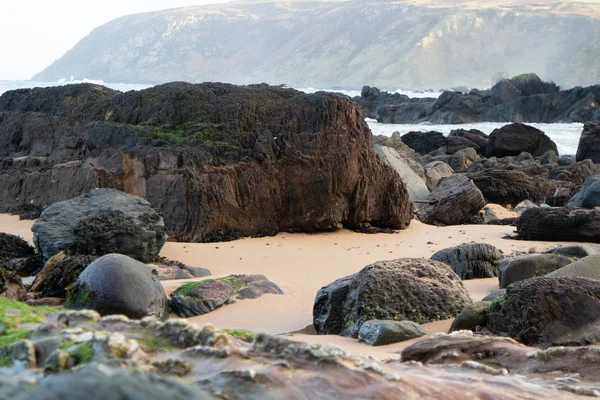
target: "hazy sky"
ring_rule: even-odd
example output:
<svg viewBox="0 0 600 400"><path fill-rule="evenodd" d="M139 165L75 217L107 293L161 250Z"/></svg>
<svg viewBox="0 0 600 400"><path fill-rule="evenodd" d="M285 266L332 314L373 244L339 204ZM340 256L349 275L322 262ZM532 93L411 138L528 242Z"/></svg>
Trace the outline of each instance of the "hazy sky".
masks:
<svg viewBox="0 0 600 400"><path fill-rule="evenodd" d="M116 18L130 14L184 6L226 2L229 0L0 0L0 80L27 80L59 58L96 27Z"/></svg>

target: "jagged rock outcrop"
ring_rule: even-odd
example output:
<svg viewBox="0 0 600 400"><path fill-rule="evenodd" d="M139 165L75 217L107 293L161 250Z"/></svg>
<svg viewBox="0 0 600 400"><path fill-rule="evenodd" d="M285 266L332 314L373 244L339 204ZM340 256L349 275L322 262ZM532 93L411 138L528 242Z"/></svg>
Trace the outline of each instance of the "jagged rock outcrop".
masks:
<svg viewBox="0 0 600 400"><path fill-rule="evenodd" d="M420 98L408 99L381 91L375 99L362 97L355 98L365 112L369 112L369 116L383 123L392 123L415 124L426 122L436 124L464 124L482 122L544 123L565 122L586 122L600 119L600 87L597 80L588 84L596 86L580 87L560 91L552 82L544 82L535 74L523 74L510 79L498 82L491 90L482 90L474 89L465 94L447 90L437 98Z"/></svg>
<svg viewBox="0 0 600 400"><path fill-rule="evenodd" d="M317 334L338 334L356 338L363 323L370 320L405 320L421 323L453 317L461 311L465 305L472 302L461 280L448 265L437 261L409 258L378 262L367 266L357 273L340 279L320 289L316 297L313 309L313 323Z"/></svg>
<svg viewBox="0 0 600 400"><path fill-rule="evenodd" d="M600 122L586 122L579 142L576 157L576 161L582 161L586 159L591 159L595 163L600 163Z"/></svg>
<svg viewBox="0 0 600 400"><path fill-rule="evenodd" d="M417 216L423 223L437 225L458 225L470 221L486 204L485 200L481 192L469 178L459 174L455 174L451 176L443 179L440 182L426 199L427 202L418 211Z"/></svg>
<svg viewBox="0 0 600 400"><path fill-rule="evenodd" d="M62 251L73 254L102 256L106 254L115 253L123 254L144 262L150 262L156 260L167 238L165 233L163 220L147 201L139 197L111 189L96 189L79 197L65 201L56 203L45 209L33 226L34 241L45 262Z"/></svg>
<svg viewBox="0 0 600 400"><path fill-rule="evenodd" d="M552 241L581 242L589 242L600 243L600 211L595 210L558 208L533 208L525 211L518 220L517 229L518 238L525 240Z"/></svg>
<svg viewBox="0 0 600 400"><path fill-rule="evenodd" d="M412 207L403 183L392 169L380 161L373 150L372 136L356 105L343 96L327 93L309 95L290 89L258 85L244 87L224 84L201 84L171 83L137 92L118 93L90 84L8 92L0 98L0 144L0 155L6 162L0 163L0 213L28 204L42 208L50 203L78 196L94 188L113 188L146 198L163 216L167 233L176 240L189 241L231 240L243 236L272 234L281 231L312 231L337 229L343 226L354 229L377 227L403 229L412 219Z"/></svg>

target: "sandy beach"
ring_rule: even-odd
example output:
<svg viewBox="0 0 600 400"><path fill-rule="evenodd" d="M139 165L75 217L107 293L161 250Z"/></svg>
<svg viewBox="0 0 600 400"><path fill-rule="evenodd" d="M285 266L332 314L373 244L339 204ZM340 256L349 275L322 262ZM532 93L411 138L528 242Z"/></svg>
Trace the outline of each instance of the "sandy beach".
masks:
<svg viewBox="0 0 600 400"><path fill-rule="evenodd" d="M335 345L354 353L367 354L379 359L400 357L395 353L412 342L405 342L387 346L375 347L359 344L356 340L335 336L317 336L312 329L312 308L316 293L323 286L341 277L349 275L376 261L406 257L427 258L438 250L470 241L490 243L509 254L515 251L527 251L534 246L539 252L558 244L554 243L517 241L503 238L515 230L510 226L487 226L483 225L440 227L426 225L414 220L408 229L392 234L362 234L344 230L330 233L308 234L282 233L274 237L248 238L226 243L166 243L161 253L165 257L183 262L188 265L208 268L215 278L232 274L263 274L282 288L286 295L265 295L258 299L240 301L189 320L199 324L210 323L221 328L246 329L251 331L285 335L295 340ZM0 214L0 231L18 235L27 240L32 241L31 227L34 221L20 221L18 217ZM498 279L492 278L464 282L473 300L477 301L498 287ZM447 331L452 321L448 320L424 325L429 333ZM163 285L167 293L171 293L185 281L164 281Z"/></svg>

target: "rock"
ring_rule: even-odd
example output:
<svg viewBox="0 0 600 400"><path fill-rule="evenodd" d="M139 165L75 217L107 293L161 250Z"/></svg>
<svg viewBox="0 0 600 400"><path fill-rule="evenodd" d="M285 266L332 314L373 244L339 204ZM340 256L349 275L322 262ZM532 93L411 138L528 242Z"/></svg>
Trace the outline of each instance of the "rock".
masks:
<svg viewBox="0 0 600 400"><path fill-rule="evenodd" d="M450 328L450 332L465 330L478 331L483 327L485 327L487 320L487 313L491 303L490 301L480 301L472 304L468 304L453 321Z"/></svg>
<svg viewBox="0 0 600 400"><path fill-rule="evenodd" d="M525 345L548 346L566 346L594 344L600 341L600 281L577 277L537 277L514 284L508 287L503 301L493 302L488 315L487 327L495 332L512 337Z"/></svg>
<svg viewBox="0 0 600 400"><path fill-rule="evenodd" d="M515 206L514 211L518 213L520 217L526 210L532 209L536 209L540 207L539 206L531 201L529 200L523 200L523 201L519 203Z"/></svg>
<svg viewBox="0 0 600 400"><path fill-rule="evenodd" d="M0 268L0 296L5 297L12 300L23 300L27 294L27 290L24 288L21 278L13 272Z"/></svg>
<svg viewBox="0 0 600 400"><path fill-rule="evenodd" d="M21 238L7 233L0 232L0 268L2 268L13 272L21 276L32 276L41 267L39 257L36 255L35 250L31 245Z"/></svg>
<svg viewBox="0 0 600 400"><path fill-rule="evenodd" d="M506 289L499 289L495 290L483 298L482 301L490 302L497 298L502 297L504 297L506 292Z"/></svg>
<svg viewBox="0 0 600 400"><path fill-rule="evenodd" d="M559 159L558 155L555 151L551 150L548 150L548 151L541 156L540 156L539 160L542 165L550 165L557 164Z"/></svg>
<svg viewBox="0 0 600 400"><path fill-rule="evenodd" d="M97 311L102 315L121 314L138 319L147 316L154 316L160 319L168 316L168 300L157 276L152 274L145 265L127 256L118 254L108 254L91 263L80 275L69 291L67 299L66 307L73 309L89 309Z"/></svg>
<svg viewBox="0 0 600 400"><path fill-rule="evenodd" d="M358 341L371 346L379 346L392 344L420 337L426 335L426 330L418 324L411 321L391 321L371 320L363 323L358 334Z"/></svg>
<svg viewBox="0 0 600 400"><path fill-rule="evenodd" d="M474 149L476 150L478 154L484 154L486 150L489 139L488 135L476 129L464 130L466 129L458 129L456 130L452 130L448 136L449 137L462 137L469 140L477 145Z"/></svg>
<svg viewBox="0 0 600 400"><path fill-rule="evenodd" d="M498 267L504 256L502 251L491 245L482 243L465 243L458 246L444 249L437 252L431 256L432 260L443 262L451 266L460 278L464 280L472 279L489 278L494 277L498 275Z"/></svg>
<svg viewBox="0 0 600 400"><path fill-rule="evenodd" d="M596 175L588 178L585 181L582 188L570 199L567 206L575 208L579 207L592 209L595 207L600 206L600 175Z"/></svg>
<svg viewBox="0 0 600 400"><path fill-rule="evenodd" d="M263 275L231 275L224 278L213 279L196 282L189 282L176 289L171 295L170 306L173 312L184 318L204 314L214 310L226 304L232 303L237 299L241 300L246 299L255 299L260 297L265 294L275 294L282 295L283 291L274 283L270 281Z"/></svg>
<svg viewBox="0 0 600 400"><path fill-rule="evenodd" d="M354 275L335 281L329 286L324 287L318 292L313 310L314 327L318 334L338 334L356 338L363 323L369 320L407 320L419 323L424 323L454 317L471 301L462 282L449 266L440 262L422 259L398 259L398 260L378 262L367 266Z"/></svg>
<svg viewBox="0 0 600 400"><path fill-rule="evenodd" d="M425 155L439 150L445 154L451 155L463 149L478 147L477 143L470 140L464 137L458 136L446 137L440 132L431 131L429 132L409 132L401 137L402 141L413 150L422 155Z"/></svg>
<svg viewBox="0 0 600 400"><path fill-rule="evenodd" d="M412 201L426 199L430 192L425 182L425 180L415 173L407 161L400 156L397 151L391 148L375 145L375 151L383 161L392 167L400 176L400 177L406 186L409 196Z"/></svg>
<svg viewBox="0 0 600 400"><path fill-rule="evenodd" d="M165 377L154 376L149 374L124 368L111 367L98 364L92 364L73 371L53 375L48 379L41 381L39 385L32 390L19 396L14 400L35 400L74 399L100 400L121 398L131 400L144 400L175 399L179 400L208 399L213 397L196 387L191 387Z"/></svg>
<svg viewBox="0 0 600 400"><path fill-rule="evenodd" d="M7 349L8 354L14 363L24 363L26 367L31 368L35 368L37 364L36 357L35 345L32 341L28 340L20 340L11 344Z"/></svg>
<svg viewBox="0 0 600 400"><path fill-rule="evenodd" d="M76 255L67 257L64 252L60 252L49 259L35 279L29 292L36 293L38 297L51 297L66 298L67 288L75 282L88 265L89 265L99 257L86 255Z"/></svg>
<svg viewBox="0 0 600 400"><path fill-rule="evenodd" d="M574 262L570 259L561 255L551 254L537 254L533 255L525 255L506 260L499 265L499 280L500 288L505 288L516 282L538 276L542 276Z"/></svg>
<svg viewBox="0 0 600 400"><path fill-rule="evenodd" d="M417 216L423 223L435 225L458 225L470 221L486 204L485 200L480 190L474 185L472 181L463 175L455 174L440 181L438 185L426 199L431 204L424 204L418 212Z"/></svg>
<svg viewBox="0 0 600 400"><path fill-rule="evenodd" d="M425 169L426 182L427 186L430 190L434 190L442 179L453 175L454 171L449 165L441 161L435 161L425 165L424 169Z"/></svg>
<svg viewBox="0 0 600 400"><path fill-rule="evenodd" d="M150 262L156 259L167 238L162 218L156 212L145 199L111 189L95 189L82 196L52 205L44 210L39 220L33 225L34 241L45 261L61 251L65 251L71 254L80 254L101 256L106 254L115 253L123 254L144 262Z"/></svg>
<svg viewBox="0 0 600 400"><path fill-rule="evenodd" d="M592 279L600 280L600 255L592 255L583 258L547 274L545 275L548 277L582 277Z"/></svg>
<svg viewBox="0 0 600 400"><path fill-rule="evenodd" d="M188 271L196 278L205 277L212 275L209 269L199 267L189 266L185 265L184 269Z"/></svg>
<svg viewBox="0 0 600 400"><path fill-rule="evenodd" d="M591 159L595 163L600 163L600 122L586 122L581 136L579 142L576 157L576 161L582 161L586 159Z"/></svg>
<svg viewBox="0 0 600 400"><path fill-rule="evenodd" d="M550 150L559 153L555 143L541 131L533 127L519 123L515 123L495 130L490 134L488 146L486 150L486 157L496 157L517 156L522 152L527 152L536 157L542 156L546 152Z"/></svg>
<svg viewBox="0 0 600 400"><path fill-rule="evenodd" d="M568 257L575 258L582 258L595 255L600 255L600 246L583 244L581 245L576 245L562 246L551 249L545 253L557 254Z"/></svg>
<svg viewBox="0 0 600 400"><path fill-rule="evenodd" d="M517 229L518 238L525 240L550 241L583 242L591 242L600 243L600 211L596 210L573 209L559 208L540 208L525 211L518 220Z"/></svg>
<svg viewBox="0 0 600 400"><path fill-rule="evenodd" d="M187 270L175 265L168 265L158 264L160 265L152 264L148 264L147 267L151 270L153 270L161 281L172 280L191 279L195 277Z"/></svg>
<svg viewBox="0 0 600 400"><path fill-rule="evenodd" d="M480 190L487 202L503 205L516 205L525 200L536 202L541 202L545 199L542 191L533 179L524 173L519 171L488 170L480 172L467 174L467 177L472 180L475 185Z"/></svg>
<svg viewBox="0 0 600 400"><path fill-rule="evenodd" d="M120 93L95 85L76 85L19 91L3 95L0 109L0 156L12 159L24 156L49 158L50 165L27 168L12 163L0 172L0 213L29 203L38 207L84 194L95 188L114 188L146 198L164 219L166 232L176 241L201 242L232 240L245 236L262 236L283 231L329 231L346 227L352 229L384 228L405 229L413 218L412 206L404 185L392 168L381 162L373 150L372 135L356 103L345 96L332 93L305 94L296 90L264 85L239 86L219 83L192 84L177 82L156 86L145 90ZM78 101L72 101L74 91Z"/></svg>
<svg viewBox="0 0 600 400"><path fill-rule="evenodd" d="M394 132L391 136L377 135L372 136L375 145L393 148L399 155L410 167L417 175L424 179L425 179L424 170L421 164L421 156L408 146L401 140L401 136L399 132Z"/></svg>

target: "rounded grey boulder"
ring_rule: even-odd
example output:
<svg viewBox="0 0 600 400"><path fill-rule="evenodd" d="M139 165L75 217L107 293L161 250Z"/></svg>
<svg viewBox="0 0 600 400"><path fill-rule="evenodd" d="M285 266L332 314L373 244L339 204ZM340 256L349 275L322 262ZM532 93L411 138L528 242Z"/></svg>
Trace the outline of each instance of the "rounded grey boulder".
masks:
<svg viewBox="0 0 600 400"><path fill-rule="evenodd" d="M140 319L146 316L154 316L160 319L168 316L168 302L167 297L157 276L145 265L127 256L119 254L108 254L91 263L82 273L67 293L67 300L65 307L75 309L92 309L103 315L122 314L132 318Z"/></svg>
<svg viewBox="0 0 600 400"><path fill-rule="evenodd" d="M69 254L82 254L99 256L112 253L124 254L143 262L150 262L156 259L167 238L162 217L142 198L111 189L95 189L86 194L69 200L56 203L46 208L33 226L34 242L42 255L45 262L60 251L65 251Z"/></svg>
<svg viewBox="0 0 600 400"><path fill-rule="evenodd" d="M559 269L567 265L572 263L572 260L564 256L552 254L539 254L537 255L526 255L507 260L501 263L499 269L499 278L500 288L504 288L513 283L538 276L542 276Z"/></svg>
<svg viewBox="0 0 600 400"><path fill-rule="evenodd" d="M491 245L483 243L465 243L458 246L441 250L431 256L432 260L443 262L451 266L454 271L464 280L483 278L490 278L498 275L498 267L504 256L502 251Z"/></svg>
<svg viewBox="0 0 600 400"><path fill-rule="evenodd" d="M424 336L427 332L422 326L411 321L395 321L371 320L365 322L361 327L358 336L358 341L373 346L378 346L391 344L400 342Z"/></svg>

